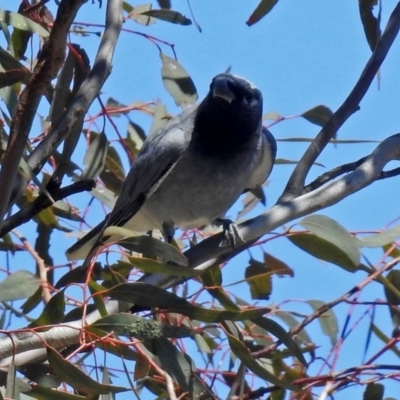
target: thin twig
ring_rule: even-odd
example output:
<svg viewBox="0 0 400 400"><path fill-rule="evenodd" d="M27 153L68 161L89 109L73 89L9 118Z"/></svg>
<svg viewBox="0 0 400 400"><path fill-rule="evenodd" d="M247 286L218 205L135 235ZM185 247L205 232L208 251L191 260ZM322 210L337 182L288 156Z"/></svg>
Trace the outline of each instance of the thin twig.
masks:
<svg viewBox="0 0 400 400"><path fill-rule="evenodd" d="M4 220L1 226L0 233L0 237L4 236L7 233L24 223L28 222L36 215L53 204L49 197L41 193L35 200L10 217ZM54 200L55 201L61 200L74 194L92 190L95 186L95 182L92 180L83 180L74 183L66 187L55 190L48 189L49 192Z"/></svg>
<svg viewBox="0 0 400 400"><path fill-rule="evenodd" d="M347 119L357 110L362 99L365 95L388 53L397 35L400 28L400 3L398 3L395 8L390 17L385 30L353 89L343 103L333 115L314 140L310 145L295 168L278 203L282 203L295 197L301 194L303 190L306 177L311 167L325 147L334 136Z"/></svg>
<svg viewBox="0 0 400 400"><path fill-rule="evenodd" d="M0 173L0 185L1 189L0 208L0 224L3 219L6 212L9 206L9 202L17 175L21 158L26 145L31 127L41 98L46 89L47 85L54 79L64 60L68 31L80 7L86 0L63 0L60 4L54 24L48 39L44 44L39 54L37 63L31 76L29 82L20 95L18 104L14 115L12 119L10 130L10 137Z"/></svg>
<svg viewBox="0 0 400 400"><path fill-rule="evenodd" d="M19 239L23 245L25 249L29 252L36 262L38 266L40 275L43 301L47 304L51 298L51 294L47 277L48 268L45 264L44 260L40 256L26 238L26 237L16 230L13 230L13 232Z"/></svg>

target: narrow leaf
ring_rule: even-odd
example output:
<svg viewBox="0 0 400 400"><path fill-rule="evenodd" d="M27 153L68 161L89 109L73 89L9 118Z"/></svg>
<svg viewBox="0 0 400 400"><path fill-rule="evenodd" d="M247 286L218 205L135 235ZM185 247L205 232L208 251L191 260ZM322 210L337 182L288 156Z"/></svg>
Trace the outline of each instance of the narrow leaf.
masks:
<svg viewBox="0 0 400 400"><path fill-rule="evenodd" d="M60 378L72 387L80 392L87 394L106 394L111 392L114 393L131 390L128 388L117 386L101 384L87 375L82 370L63 358L56 350L49 346L47 348L47 357L51 366Z"/></svg>
<svg viewBox="0 0 400 400"><path fill-rule="evenodd" d="M330 309L323 313L318 319L322 329L323 333L329 337L331 342L332 348L336 344L339 332L339 328L337 319L333 311ZM310 300L306 302L311 306L314 311L316 311L325 305L325 303L319 300Z"/></svg>
<svg viewBox="0 0 400 400"><path fill-rule="evenodd" d="M358 268L343 251L331 243L318 237L318 236L311 234L295 234L287 237L291 242L304 251L317 258L334 264L350 272L355 272Z"/></svg>
<svg viewBox="0 0 400 400"><path fill-rule="evenodd" d="M115 299L125 301L146 307L157 307L168 310L170 312L176 312L197 320L207 322L216 322L226 320L240 320L257 318L269 311L265 308L252 309L241 311L232 311L208 309L192 304L180 297L161 288L148 284L136 282L134 283L126 283L115 286L107 292L107 295Z"/></svg>
<svg viewBox="0 0 400 400"><path fill-rule="evenodd" d="M301 225L319 237L333 244L346 254L356 267L360 261L360 253L358 248L355 243L353 236L343 227L338 223L332 219L322 215L310 215L300 221Z"/></svg>
<svg viewBox="0 0 400 400"><path fill-rule="evenodd" d="M360 247L368 247L372 248L384 246L392 242L396 239L400 237L400 225L387 229L377 234L365 237L361 237L354 238L356 244Z"/></svg>
<svg viewBox="0 0 400 400"><path fill-rule="evenodd" d="M186 107L196 102L198 98L197 91L193 81L185 69L174 59L160 52L160 56L162 63L161 74L164 86L169 93L174 99L177 106Z"/></svg>
<svg viewBox="0 0 400 400"><path fill-rule="evenodd" d="M378 0L358 0L359 6L360 17L362 22L365 35L369 46L372 52L374 51L379 40L381 35L380 24L380 18L376 18L373 13L373 8L378 4Z"/></svg>
<svg viewBox="0 0 400 400"><path fill-rule="evenodd" d="M301 116L310 122L319 126L323 127L329 120L333 114L332 109L331 111L328 107L321 105L319 105L303 113Z"/></svg>
<svg viewBox="0 0 400 400"><path fill-rule="evenodd" d="M26 17L18 13L0 9L0 21L19 29L30 32L35 33L45 38L49 36L49 32L37 23Z"/></svg>
<svg viewBox="0 0 400 400"><path fill-rule="evenodd" d="M7 276L7 278L0 283L0 301L10 301L28 298L36 292L40 286L41 281L37 276L28 271L24 270L19 270Z"/></svg>
<svg viewBox="0 0 400 400"><path fill-rule="evenodd" d="M151 10L140 13L143 15L146 15L157 19L176 24L183 25L187 26L192 24L191 20L180 13L178 12L166 9L162 9L158 10Z"/></svg>
<svg viewBox="0 0 400 400"><path fill-rule="evenodd" d="M96 179L103 169L105 164L107 152L108 144L107 138L104 132L102 132L95 136L88 149L84 157L83 163L87 167L82 174L81 179Z"/></svg>
<svg viewBox="0 0 400 400"><path fill-rule="evenodd" d="M251 15L246 23L249 27L250 26L256 23L261 20L264 16L270 12L276 4L277 4L278 0L261 0L261 1L257 7Z"/></svg>

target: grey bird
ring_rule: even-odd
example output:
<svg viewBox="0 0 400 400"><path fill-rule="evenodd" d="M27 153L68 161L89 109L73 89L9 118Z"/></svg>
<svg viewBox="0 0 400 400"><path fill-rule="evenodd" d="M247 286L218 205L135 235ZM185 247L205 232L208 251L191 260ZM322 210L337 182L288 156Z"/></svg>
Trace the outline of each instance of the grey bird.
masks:
<svg viewBox="0 0 400 400"><path fill-rule="evenodd" d="M165 237L172 238L175 228L187 229L201 227L221 219L242 193L249 191L260 193L261 186L267 179L272 169L276 154L276 142L271 133L262 126L263 101L261 92L250 82L240 77L225 72L214 77L211 83L209 92L202 102L192 106L170 120L146 139L125 180L119 197L111 213L99 224L67 250L68 260L84 259L93 254L102 245L116 240L111 237L103 237L104 230L110 226L121 226L136 232L145 232L155 229L162 230Z"/></svg>

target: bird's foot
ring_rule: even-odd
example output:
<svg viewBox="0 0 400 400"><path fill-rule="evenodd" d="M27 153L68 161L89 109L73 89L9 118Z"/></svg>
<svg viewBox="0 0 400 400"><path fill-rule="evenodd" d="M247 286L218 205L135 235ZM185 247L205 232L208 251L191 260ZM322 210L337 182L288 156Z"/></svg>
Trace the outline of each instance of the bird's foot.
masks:
<svg viewBox="0 0 400 400"><path fill-rule="evenodd" d="M228 219L219 218L215 221L217 225L222 225L223 228L224 238L220 243L220 247L227 247L229 246L235 248L241 244L245 243L244 239L242 238L236 225L232 220Z"/></svg>

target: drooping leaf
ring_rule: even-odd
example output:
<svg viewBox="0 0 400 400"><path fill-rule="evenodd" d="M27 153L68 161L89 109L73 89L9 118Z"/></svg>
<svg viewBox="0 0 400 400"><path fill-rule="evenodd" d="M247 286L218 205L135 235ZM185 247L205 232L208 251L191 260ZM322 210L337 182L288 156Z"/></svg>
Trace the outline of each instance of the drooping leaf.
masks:
<svg viewBox="0 0 400 400"><path fill-rule="evenodd" d="M384 387L382 384L378 383L369 383L366 388L363 394L363 400L382 400L384 395Z"/></svg>
<svg viewBox="0 0 400 400"><path fill-rule="evenodd" d="M278 2L278 0L261 0L259 4L253 12L246 23L249 27L250 26L256 23L261 20L264 16L268 14Z"/></svg>
<svg viewBox="0 0 400 400"><path fill-rule="evenodd" d="M46 325L54 325L62 322L64 318L65 306L66 305L65 300L64 291L60 291L54 295L46 305L40 316L28 326L33 327L40 327Z"/></svg>
<svg viewBox="0 0 400 400"><path fill-rule="evenodd" d="M143 14L144 12L149 11L153 8L151 4L143 4L141 5L137 5L136 7L132 7L131 11L129 13L129 18L141 25L147 26L155 23L156 19L150 16L144 15Z"/></svg>
<svg viewBox="0 0 400 400"><path fill-rule="evenodd" d="M331 342L332 348L336 344L338 337L339 331L339 327L337 319L331 308L322 314L318 319L322 329L323 333L329 337ZM325 305L325 303L319 300L308 300L307 303L311 306L314 311L316 311Z"/></svg>
<svg viewBox="0 0 400 400"><path fill-rule="evenodd" d="M0 282L0 301L10 301L28 298L34 294L39 288L41 283L40 278L28 271L24 270L19 270L7 276L4 280Z"/></svg>
<svg viewBox="0 0 400 400"><path fill-rule="evenodd" d="M304 366L307 366L307 363L302 352L301 351L298 345L292 337L286 331L283 327L273 320L265 317L259 317L261 318L252 319L252 322L256 324L264 329L268 332L272 334L280 340Z"/></svg>
<svg viewBox="0 0 400 400"><path fill-rule="evenodd" d="M132 121L129 121L127 128L127 136L125 140L125 142L131 153L136 157L143 144L146 139L146 135L144 129L139 125Z"/></svg>
<svg viewBox="0 0 400 400"><path fill-rule="evenodd" d="M378 18L374 16L373 11L374 6L378 5L378 0L358 0L360 16L362 22L365 35L369 46L372 52L374 51L379 40L381 35L380 24L380 14Z"/></svg>
<svg viewBox="0 0 400 400"><path fill-rule="evenodd" d="M55 400L53 399L62 400L86 400L89 398L86 396L82 396L70 393L63 391L45 387L40 385L34 385L29 392L29 396L34 396L35 399L42 400Z"/></svg>
<svg viewBox="0 0 400 400"><path fill-rule="evenodd" d="M256 318L266 313L269 309L263 308L235 311L218 310L214 309L208 309L192 304L180 297L161 288L145 283L136 282L134 283L126 283L118 285L110 289L106 294L112 298L147 307L157 307L185 315L193 319L206 322L216 322L224 320L240 320Z"/></svg>
<svg viewBox="0 0 400 400"><path fill-rule="evenodd" d="M102 132L95 136L88 149L85 154L83 162L86 167L84 171L82 172L81 179L96 179L98 175L102 172L105 164L107 154L108 144L107 138L104 132Z"/></svg>
<svg viewBox="0 0 400 400"><path fill-rule="evenodd" d="M250 285L251 294L253 299L268 299L272 289L272 281L271 276L274 274L281 276L286 275L293 276L294 274L293 270L285 263L273 256L267 253L264 253L264 262L260 262L253 259L250 260L250 264L246 269L245 274L246 282Z"/></svg>
<svg viewBox="0 0 400 400"><path fill-rule="evenodd" d="M205 398L212 400L216 400L216 398L202 380L197 375L195 366L189 355L181 352L168 340L164 338L160 338L152 341L154 351L160 360L161 364L163 368L181 388L183 392L187 392L190 399Z"/></svg>
<svg viewBox="0 0 400 400"><path fill-rule="evenodd" d="M33 33L35 33L45 38L49 36L49 32L37 23L26 17L18 13L0 9L0 21L19 29Z"/></svg>
<svg viewBox="0 0 400 400"><path fill-rule="evenodd" d="M130 390L131 389L119 386L101 384L87 375L82 370L63 358L56 350L49 346L47 348L47 358L54 372L65 382L75 389L82 393L89 394L99 394L116 393Z"/></svg>
<svg viewBox="0 0 400 400"><path fill-rule="evenodd" d="M354 266L358 266L360 262L360 253L352 235L347 230L334 220L325 216L314 214L316 215L311 215L304 218L299 222L301 225L320 238L329 242L341 250L353 262Z"/></svg>
<svg viewBox="0 0 400 400"><path fill-rule="evenodd" d="M104 167L100 174L100 178L104 183L107 188L113 192L118 195L121 191L122 185L125 179L125 173L120 156L116 150L112 145L108 145L106 154Z"/></svg>
<svg viewBox="0 0 400 400"><path fill-rule="evenodd" d="M332 110L331 110L327 107L323 105L319 105L303 113L301 116L310 122L319 126L323 127L329 120L333 114Z"/></svg>
<svg viewBox="0 0 400 400"><path fill-rule="evenodd" d="M148 135L149 137L158 132L159 128L161 128L171 117L167 112L166 108L162 103L162 102L158 100L155 106L152 124L149 130L149 134Z"/></svg>
<svg viewBox="0 0 400 400"><path fill-rule="evenodd" d="M223 323L227 337L228 337L229 345L233 354L243 362L247 368L259 377L266 380L279 387L285 388L289 390L295 390L295 387L288 382L279 378L262 366L262 365L258 360L254 359L246 346L243 341L242 337L237 329L232 329L233 324Z"/></svg>
<svg viewBox="0 0 400 400"><path fill-rule="evenodd" d="M347 255L337 247L329 242L318 237L318 236L311 234L295 234L287 237L292 243L304 251L317 258L334 264L350 272L355 272L357 268Z"/></svg>
<svg viewBox="0 0 400 400"><path fill-rule="evenodd" d="M164 86L169 93L173 98L177 106L186 107L196 102L198 98L197 91L193 81L185 69L174 59L160 52L160 56L162 63L161 74Z"/></svg>
<svg viewBox="0 0 400 400"><path fill-rule="evenodd" d="M384 246L392 242L396 239L400 237L400 225L384 230L380 233L368 236L360 237L355 237L355 243L360 247L368 247L372 248Z"/></svg>
<svg viewBox="0 0 400 400"><path fill-rule="evenodd" d="M157 19L176 24L183 25L187 26L192 24L192 21L188 18L186 17L182 14L178 12L166 9L162 9L158 10L149 10L141 13L142 15L146 15Z"/></svg>

